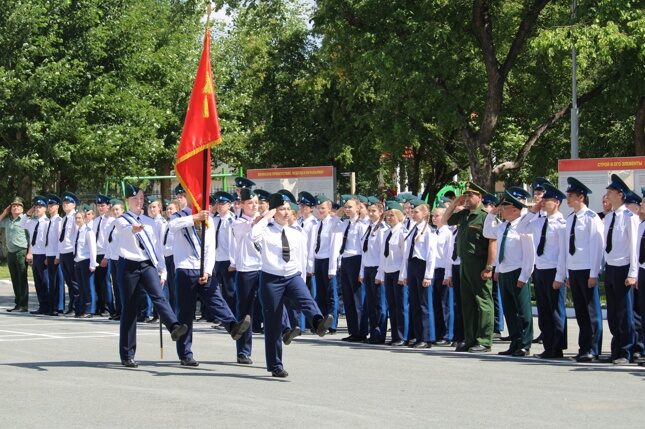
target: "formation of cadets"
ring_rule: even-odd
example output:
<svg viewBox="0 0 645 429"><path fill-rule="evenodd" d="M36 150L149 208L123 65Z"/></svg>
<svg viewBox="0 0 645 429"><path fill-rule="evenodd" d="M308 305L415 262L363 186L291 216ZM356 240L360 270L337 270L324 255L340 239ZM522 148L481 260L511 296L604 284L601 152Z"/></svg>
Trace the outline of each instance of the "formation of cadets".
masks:
<svg viewBox="0 0 645 429"><path fill-rule="evenodd" d="M639 293L639 284L645 283L645 211L638 196L616 175L612 175L603 201L604 211L598 214L588 208L590 189L570 176L565 194L542 177L533 182L533 206L526 204L531 195L520 187L509 187L499 199L470 181L461 196L444 197L435 209L408 193L383 202L375 197L343 195L339 205L325 197L304 191L295 196L285 189L271 195L246 178L236 178L236 193L218 192L210 196L211 211L192 213L181 184L162 215L162 201L149 201L145 215L143 190L127 184L123 202L98 194L93 205L80 210L80 201L73 193L35 197L28 212L10 221L25 229L39 308L30 313L54 315L73 313L79 319L103 314L120 321L119 353L123 366L136 368L136 321L161 321L171 333L182 366L198 366L192 352L193 324L198 302L202 318L227 331L236 342L237 363L252 364L252 332L264 332L266 368L275 377L287 377L282 360L282 347L307 330L320 336L336 332L340 313L345 315L348 335L341 340L425 349L436 345L453 346L457 352L487 353L507 322L509 349L498 354L519 357L529 356L534 339L530 284L535 290L540 338L545 350L534 357L560 359L567 345L566 289L571 289L579 335L576 362L591 362L600 359L603 330L598 278L604 277L608 324L612 336L609 362L616 364L639 362L645 349L641 317L645 309L645 293ZM16 305L11 311L26 311L26 299L15 287ZM3 225L9 222L9 206L0 216ZM571 213L562 215L564 200ZM23 204L18 197L10 207Z"/></svg>

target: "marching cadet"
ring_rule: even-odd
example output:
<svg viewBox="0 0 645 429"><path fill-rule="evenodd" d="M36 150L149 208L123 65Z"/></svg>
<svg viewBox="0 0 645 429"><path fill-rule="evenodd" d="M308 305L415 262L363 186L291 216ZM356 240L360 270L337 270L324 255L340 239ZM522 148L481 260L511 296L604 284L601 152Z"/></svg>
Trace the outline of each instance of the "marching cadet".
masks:
<svg viewBox="0 0 645 429"><path fill-rule="evenodd" d="M115 314L111 283L109 276L109 258L106 257L107 247L107 240L111 225L114 219L109 216L110 206L110 197L102 194L97 194L95 201L98 216L93 223L93 229L96 239L97 262L99 263L94 273L94 282L97 299L96 304L96 314L102 316L107 311L110 315Z"/></svg>
<svg viewBox="0 0 645 429"><path fill-rule="evenodd" d="M22 217L20 221L20 226L28 231L30 239L30 244L29 251L27 255L27 263L32 266L32 270L36 292L39 304L38 309L30 312L32 314L49 314L53 312L49 287L49 279L46 268L46 244L48 227L50 222L46 215L47 199L42 196L36 196L32 201L32 207L27 211L26 216Z"/></svg>
<svg viewBox="0 0 645 429"><path fill-rule="evenodd" d="M251 230L257 215L258 201L253 191L248 188L240 189L241 212L232 225L232 232L235 242L234 251L235 269L237 273L237 290L238 304L237 313L239 318L253 316L259 288L262 263L259 244L251 242ZM237 363L249 365L253 363L251 358L252 350L252 331L247 329L237 341Z"/></svg>
<svg viewBox="0 0 645 429"><path fill-rule="evenodd" d="M94 273L98 265L97 261L96 238L90 222L89 224L83 213L77 211L75 214L76 232L74 242L74 248L75 276L77 280L79 288L79 295L75 312L75 318L91 318L93 314L92 308L96 297L93 289L94 283Z"/></svg>
<svg viewBox="0 0 645 429"><path fill-rule="evenodd" d="M341 236L340 247L336 247L332 252L332 257L340 257L340 265L339 274L348 331L349 335L341 340L352 342L362 342L366 340L368 331L367 320L367 314L365 310L365 294L363 286L359 280L359 274L362 256L362 239L368 227L359 219L359 201L354 198L347 200L340 216L346 215L347 218L336 223L333 231Z"/></svg>
<svg viewBox="0 0 645 429"><path fill-rule="evenodd" d="M298 224L302 229L306 237L306 248L308 254L311 248L310 240L312 235L311 231L317 227L318 223L317 219L313 214L314 208L316 205L316 198L310 193L302 190L298 195L299 212L300 216L297 221ZM315 298L315 292L313 282L313 276L308 266L306 283L309 290ZM309 255L307 255L308 261L309 259Z"/></svg>
<svg viewBox="0 0 645 429"><path fill-rule="evenodd" d="M363 283L365 290L365 311L368 317L369 329L369 344L384 344L387 331L387 303L384 286L380 282L376 282L382 255L385 236L389 228L383 221L384 208L382 203L373 200L367 210L370 221L364 234L361 238L362 246L362 252L361 265L359 273L359 281Z"/></svg>
<svg viewBox="0 0 645 429"><path fill-rule="evenodd" d="M495 213L489 213L485 221L484 234L488 239L497 239L497 257L495 277L499 283L501 292L505 318L507 322L511 342L509 349L498 354L519 357L529 356L533 337L531 299L529 282L533 269L535 258L532 235L518 232L518 226L522 217L522 210L527 207L507 190L498 208L504 222L496 228L496 235L490 234L488 226L495 221Z"/></svg>
<svg viewBox="0 0 645 429"><path fill-rule="evenodd" d="M142 213L144 197L143 191L136 186L128 184L125 189L129 210L115 220L119 246L120 258L119 262L122 268L124 281L122 294L123 302L122 315L120 321L120 333L119 350L122 366L136 368L138 365L134 359L136 348L136 319L139 302L138 290L142 288L148 293L162 321L171 333L171 337L175 342L189 330L186 324L180 324L165 298L161 289L161 282L165 281L166 273L164 260L157 257L162 254L162 247L155 233L155 222Z"/></svg>
<svg viewBox="0 0 645 429"><path fill-rule="evenodd" d="M334 314L334 324L337 324L337 297L334 280L337 270L337 258L332 254L339 236L334 231L338 218L331 216L332 202L324 195L316 195L316 211L318 219L317 226L310 230L307 272L315 277L316 289L315 300L323 314ZM335 325L331 329L335 332Z"/></svg>
<svg viewBox="0 0 645 429"><path fill-rule="evenodd" d="M611 182L607 188L607 198L612 207L612 211L605 217L604 228L605 289L607 302L607 319L612 336L611 347L611 361L615 364L625 364L631 362L635 337L635 330L633 314L633 291L638 273L637 252L636 248L639 219L625 207L625 196L631 192L625 183L615 174L611 174Z"/></svg>
<svg viewBox="0 0 645 429"><path fill-rule="evenodd" d="M408 286L404 284L399 284L400 270L403 262L405 237L408 232L403 226L402 222L404 219L403 208L397 201L386 201L385 220L390 227L384 240L375 284L383 284L386 294L391 330L391 346L403 346L407 340L408 322Z"/></svg>
<svg viewBox="0 0 645 429"><path fill-rule="evenodd" d="M110 212L111 222L107 240L107 255L109 262L108 266L110 272L114 301L114 313L110 315L109 320L119 321L122 313L122 295L123 287L121 274L122 272L122 264L119 260L120 256L118 233L114 221L124 213L124 206L122 201L116 199L112 199Z"/></svg>
<svg viewBox="0 0 645 429"><path fill-rule="evenodd" d="M414 225L405 238L404 255L398 284L407 284L409 288L409 304L410 322L413 334L409 334L410 340L408 346L414 348L430 348L432 342L436 340L435 334L432 295L430 287L432 283L435 269L437 254L437 236L431 229L428 223L428 206L420 200L413 200L409 202L413 208L411 213ZM412 342L413 337L416 341Z"/></svg>
<svg viewBox="0 0 645 429"><path fill-rule="evenodd" d="M57 259L58 258L68 290L68 307L64 314L70 314L78 307L79 287L74 267L74 240L76 233L76 225L75 220L76 208L79 203L78 197L70 192L64 192L62 198L62 205L65 215L60 225L60 229L58 237L59 242Z"/></svg>
<svg viewBox="0 0 645 429"><path fill-rule="evenodd" d="M237 294L235 284L235 274L234 247L235 243L232 236L231 229L234 219L230 210L234 197L226 192L221 191L215 193L213 196L217 213L212 220L215 226L215 248L216 254L213 275L221 289L222 294L228 305L235 313L237 309Z"/></svg>
<svg viewBox="0 0 645 429"><path fill-rule="evenodd" d="M590 362L597 359L601 352L602 338L602 316L599 297L598 284L598 275L600 270L603 253L603 224L598 215L587 207L588 196L592 191L574 177L568 177L567 204L574 211L567 218L565 238L565 249L560 253L560 257L565 259L564 265L567 270L567 286L571 288L574 304L576 318L579 328L579 350L574 359L579 362Z"/></svg>
<svg viewBox="0 0 645 429"><path fill-rule="evenodd" d="M451 246L452 232L448 226L443 222L443 215L445 212L445 207L435 207L431 213L431 218L432 224L436 227L437 241L437 252L433 283L431 287L433 298L433 306L435 326L435 332L436 344L441 345L450 345L453 339L454 333L454 291L444 281L446 278L446 272L452 264L451 257Z"/></svg>
<svg viewBox="0 0 645 429"><path fill-rule="evenodd" d="M162 242L163 233L165 232L167 224L166 219L161 215L162 207L162 201L159 199L155 199L151 197L146 197L147 207L145 207L145 211L149 217L155 221L156 225L156 231L158 231L158 240ZM174 307L172 303L169 299L168 287L168 283L173 282L174 284L174 270L169 270L167 265L166 265L169 275L163 287L164 294L169 302L174 311ZM148 309L152 317L145 322L150 323L155 323L159 320L158 315L153 308L149 297L146 297Z"/></svg>
<svg viewBox="0 0 645 429"><path fill-rule="evenodd" d="M204 236L204 249L203 276L200 270L201 260L200 253L195 254L193 245L186 240L176 240L173 249L173 256L176 273L176 286L179 310L177 316L180 324L188 327L187 333L177 340L176 346L179 359L182 366L196 367L200 364L194 359L192 349L193 321L198 294L203 305L209 308L208 312L223 324L234 340L238 341L250 325L250 315L245 315L242 321L238 322L225 301L216 283L212 282L211 274L215 264L215 228L212 222L208 222ZM192 243L201 243L196 229L200 223L209 220L209 211L205 210L190 216L177 217L170 221L168 228L174 233L179 233L183 230L190 231Z"/></svg>
<svg viewBox="0 0 645 429"><path fill-rule="evenodd" d="M178 203L172 202L166 206L165 214L166 212L167 222L162 224L161 234L161 238L163 249L163 253L167 271L169 274L164 289L167 294L167 298L172 309L177 314L178 310L175 285L174 279L175 275L175 268L173 254L173 247L175 238L175 234L168 227L168 222L172 219L174 214L178 211L177 204Z"/></svg>
<svg viewBox="0 0 645 429"><path fill-rule="evenodd" d="M457 252L461 261L460 286L464 327L465 344L463 348L472 353L483 353L490 352L491 348L493 328L493 310L492 289L487 281L491 279L495 257L495 243L483 236L483 227L485 218L487 214L482 204L482 197L487 193L482 188L472 182L468 182L465 192L444 212L444 219L448 225L458 225ZM456 208L463 206L464 210L455 213Z"/></svg>
<svg viewBox="0 0 645 429"><path fill-rule="evenodd" d="M522 219L517 227L519 233L532 234L534 243L537 243L534 276L533 276L538 314L538 324L541 332L544 352L533 356L545 359L563 357L563 350L567 348L567 323L565 306L566 288L562 287L566 274L559 255L564 248L566 221L559 210L560 204L567 197L550 183L543 183L539 202L533 205ZM540 216L543 211L546 216Z"/></svg>
<svg viewBox="0 0 645 429"><path fill-rule="evenodd" d="M275 377L283 378L289 376L282 363L282 323L285 298L289 300L297 310L302 311L310 320L311 325L319 336L324 336L331 325L334 316L328 314L323 316L307 289L304 280L306 272L306 251L301 233L295 229L287 226L289 208L285 197L280 194L271 194L269 210L252 228L251 235L252 242L260 244L262 259L262 282L260 286L260 298L263 304L265 327L265 348L267 369Z"/></svg>
<svg viewBox="0 0 645 429"><path fill-rule="evenodd" d="M47 268L49 287L49 301L51 306L49 310L50 315L56 316L64 312L64 281L61 267L57 258L58 252L58 237L60 228L61 218L59 214L59 209L61 202L60 198L56 195L50 194L47 199L48 204L47 208L49 216L49 222L47 226L45 247L46 251Z"/></svg>

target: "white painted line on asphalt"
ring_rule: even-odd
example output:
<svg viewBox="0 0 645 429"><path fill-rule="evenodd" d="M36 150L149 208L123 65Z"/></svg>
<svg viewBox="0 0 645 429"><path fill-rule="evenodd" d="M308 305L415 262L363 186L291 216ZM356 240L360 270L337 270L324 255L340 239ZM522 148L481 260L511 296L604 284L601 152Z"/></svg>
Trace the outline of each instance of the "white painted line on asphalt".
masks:
<svg viewBox="0 0 645 429"><path fill-rule="evenodd" d="M40 333L36 333L22 332L16 331L0 330L0 333L19 334L27 336L40 336L55 339L62 338L52 335Z"/></svg>

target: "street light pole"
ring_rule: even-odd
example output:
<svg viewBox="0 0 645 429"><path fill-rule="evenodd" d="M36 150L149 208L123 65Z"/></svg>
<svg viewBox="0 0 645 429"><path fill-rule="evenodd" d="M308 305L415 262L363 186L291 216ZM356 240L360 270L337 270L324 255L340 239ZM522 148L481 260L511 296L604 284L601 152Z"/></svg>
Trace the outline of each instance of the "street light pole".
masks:
<svg viewBox="0 0 645 429"><path fill-rule="evenodd" d="M578 117L577 94L577 63L575 41L572 33L572 96L571 119L571 159L579 159ZM576 16L576 0L572 0L572 28L575 24Z"/></svg>

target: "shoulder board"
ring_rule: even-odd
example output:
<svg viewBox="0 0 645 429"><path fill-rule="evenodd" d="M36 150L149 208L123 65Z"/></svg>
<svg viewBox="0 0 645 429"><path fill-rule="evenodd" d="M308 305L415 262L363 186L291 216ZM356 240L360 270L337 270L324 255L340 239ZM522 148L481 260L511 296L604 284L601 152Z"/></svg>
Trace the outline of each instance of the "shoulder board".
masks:
<svg viewBox="0 0 645 429"><path fill-rule="evenodd" d="M566 219L562 218L558 218L557 221L558 223L562 224L566 224Z"/></svg>
<svg viewBox="0 0 645 429"><path fill-rule="evenodd" d="M598 216L595 212L591 210L587 210L586 213L587 216L593 218L598 217Z"/></svg>
<svg viewBox="0 0 645 429"><path fill-rule="evenodd" d="M301 232L303 231L301 227L299 225L295 224L294 225L290 225L290 227L296 230Z"/></svg>
<svg viewBox="0 0 645 429"><path fill-rule="evenodd" d="M271 227L275 225L273 222L271 222L266 225L269 227Z"/></svg>
<svg viewBox="0 0 645 429"><path fill-rule="evenodd" d="M634 215L633 212L629 211L631 210L626 210L625 213L627 216L632 217Z"/></svg>

